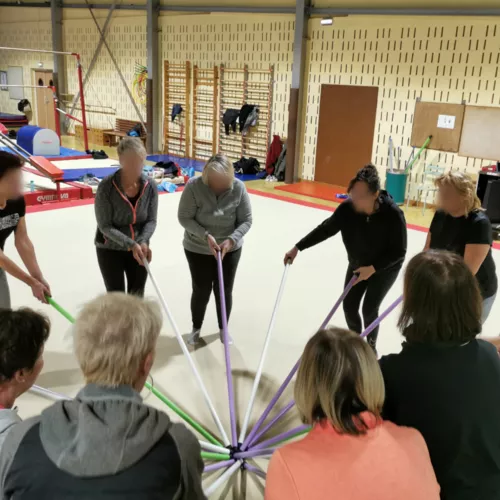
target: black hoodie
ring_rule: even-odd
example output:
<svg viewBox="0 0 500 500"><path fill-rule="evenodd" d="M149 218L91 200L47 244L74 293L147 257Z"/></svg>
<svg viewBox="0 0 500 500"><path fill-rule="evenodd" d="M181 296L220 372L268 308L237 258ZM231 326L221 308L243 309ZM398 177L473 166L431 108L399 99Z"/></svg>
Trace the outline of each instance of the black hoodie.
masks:
<svg viewBox="0 0 500 500"><path fill-rule="evenodd" d="M356 211L350 198L343 202L335 211L333 215L312 231L295 246L302 251L324 241L340 232L347 252L350 266L355 269L359 267L372 265L378 271L402 265L404 260L407 248L407 234L406 223L403 212L394 202L391 196L385 191L381 191L378 201L379 205L377 210L370 215Z"/></svg>

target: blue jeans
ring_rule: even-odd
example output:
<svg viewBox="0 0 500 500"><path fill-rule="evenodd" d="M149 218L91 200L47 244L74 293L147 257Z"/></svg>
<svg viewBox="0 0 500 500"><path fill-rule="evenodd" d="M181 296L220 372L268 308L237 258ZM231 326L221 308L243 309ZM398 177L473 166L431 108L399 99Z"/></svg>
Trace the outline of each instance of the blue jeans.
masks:
<svg viewBox="0 0 500 500"><path fill-rule="evenodd" d="M491 311L491 310L496 298L496 294L492 296L483 300L483 309L482 316L481 320L483 325L485 323Z"/></svg>

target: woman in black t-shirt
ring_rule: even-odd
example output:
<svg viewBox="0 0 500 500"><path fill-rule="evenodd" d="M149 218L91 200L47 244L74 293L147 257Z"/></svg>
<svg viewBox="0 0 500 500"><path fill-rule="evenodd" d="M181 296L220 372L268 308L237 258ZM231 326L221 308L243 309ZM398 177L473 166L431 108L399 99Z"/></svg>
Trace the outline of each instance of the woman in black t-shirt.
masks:
<svg viewBox="0 0 500 500"><path fill-rule="evenodd" d="M450 172L437 179L439 209L434 216L426 242L425 250L432 249L448 250L462 256L465 262L477 279L483 300L482 323L486 321L495 300L498 286L495 264L492 255L491 247L493 242L491 224L487 216L481 209L481 203L477 196L474 183L467 175L459 172Z"/></svg>

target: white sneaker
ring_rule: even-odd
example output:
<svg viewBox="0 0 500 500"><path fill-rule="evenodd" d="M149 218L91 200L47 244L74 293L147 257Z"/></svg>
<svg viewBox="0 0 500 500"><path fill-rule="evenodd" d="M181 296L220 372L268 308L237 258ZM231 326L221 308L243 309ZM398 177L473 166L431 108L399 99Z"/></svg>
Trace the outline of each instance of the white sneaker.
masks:
<svg viewBox="0 0 500 500"><path fill-rule="evenodd" d="M220 342L223 343L224 343L224 339L223 330L220 330L219 334L220 338ZM228 335L228 345L233 345L234 343L232 337Z"/></svg>
<svg viewBox="0 0 500 500"><path fill-rule="evenodd" d="M187 343L192 346L197 345L200 341L200 336L201 330L199 329L193 329L192 333L189 335Z"/></svg>

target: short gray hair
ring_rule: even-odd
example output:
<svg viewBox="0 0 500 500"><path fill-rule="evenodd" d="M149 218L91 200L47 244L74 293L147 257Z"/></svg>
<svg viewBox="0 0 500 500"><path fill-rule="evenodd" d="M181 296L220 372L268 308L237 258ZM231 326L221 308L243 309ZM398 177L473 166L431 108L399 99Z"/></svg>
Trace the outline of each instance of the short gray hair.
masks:
<svg viewBox="0 0 500 500"><path fill-rule="evenodd" d="M117 149L118 157L129 152L133 152L145 159L147 155L146 150L143 143L139 138L127 136L122 139L118 145Z"/></svg>
<svg viewBox="0 0 500 500"><path fill-rule="evenodd" d="M156 302L121 293L110 293L101 296L86 304L76 320L74 334L76 356L87 383L92 383L113 387L120 385L134 385L142 364L148 354L154 351L162 324L161 310Z"/></svg>
<svg viewBox="0 0 500 500"><path fill-rule="evenodd" d="M234 168L231 162L227 156L223 154L219 153L210 158L206 164L203 170L202 174L203 182L208 186L208 176L211 171L215 172L222 175L226 175L231 182L234 180Z"/></svg>

